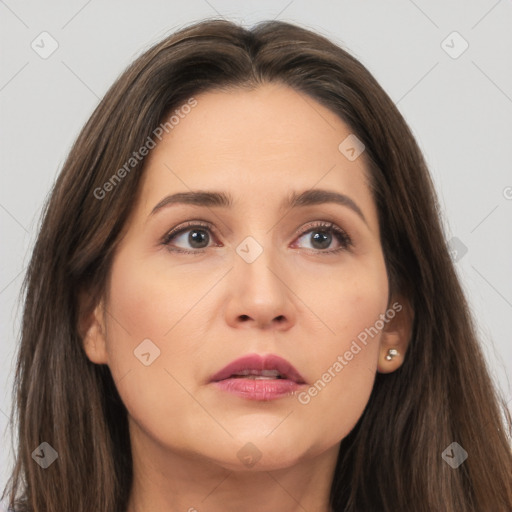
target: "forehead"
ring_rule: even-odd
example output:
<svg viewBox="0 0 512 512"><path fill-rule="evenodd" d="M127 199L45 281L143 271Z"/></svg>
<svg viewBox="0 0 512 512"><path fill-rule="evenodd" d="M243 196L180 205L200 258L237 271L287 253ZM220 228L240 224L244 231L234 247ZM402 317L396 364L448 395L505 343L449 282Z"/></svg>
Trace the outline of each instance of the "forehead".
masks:
<svg viewBox="0 0 512 512"><path fill-rule="evenodd" d="M227 159L232 155L235 159L256 160L271 160L276 157L308 154L312 156L338 155L339 151L338 147L342 139L351 134L350 128L334 113L310 97L282 84L266 84L253 89L235 89L228 92L220 91L210 91L195 97L196 105L186 114L172 116L174 124L164 136L163 140L150 155L150 160L168 156L169 150L173 146L173 158L178 159L186 151L197 150L198 154L209 154ZM173 112L180 111L178 106Z"/></svg>
<svg viewBox="0 0 512 512"><path fill-rule="evenodd" d="M353 135L349 126L334 113L310 97L281 84L266 84L251 90L237 89L230 91L209 91L194 97L196 103L193 108L180 110L173 118L173 125L147 157L141 191L143 208L146 213L166 194L200 189L229 191L239 206L249 198L255 207L267 207L273 198L280 206L283 197L292 190L301 191L314 188L331 189L349 195L358 202L371 222L376 222L376 213L367 183L368 172L363 155L351 161L340 149L340 145Z"/></svg>

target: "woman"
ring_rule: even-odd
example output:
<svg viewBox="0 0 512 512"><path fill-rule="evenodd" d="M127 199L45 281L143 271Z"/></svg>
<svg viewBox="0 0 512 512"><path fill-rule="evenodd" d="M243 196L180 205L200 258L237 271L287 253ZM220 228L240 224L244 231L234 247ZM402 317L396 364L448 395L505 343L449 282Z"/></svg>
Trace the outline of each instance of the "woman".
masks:
<svg viewBox="0 0 512 512"><path fill-rule="evenodd" d="M463 293L447 249L431 178L411 132L391 100L362 65L342 49L317 34L284 22L264 22L249 31L228 21L206 21L190 26L163 40L135 61L109 90L78 137L50 196L25 283L25 305L16 378L16 407L19 440L16 463L7 491L10 505L20 511L101 511L110 512L251 510L367 511L503 511L512 509L511 418L491 382Z"/></svg>

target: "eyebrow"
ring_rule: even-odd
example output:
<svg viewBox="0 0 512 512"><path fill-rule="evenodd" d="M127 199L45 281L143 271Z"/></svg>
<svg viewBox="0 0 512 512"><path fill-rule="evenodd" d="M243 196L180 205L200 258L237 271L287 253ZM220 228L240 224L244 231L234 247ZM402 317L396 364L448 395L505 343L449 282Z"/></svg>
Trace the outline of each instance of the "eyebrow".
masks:
<svg viewBox="0 0 512 512"><path fill-rule="evenodd" d="M327 190L317 189L311 189L300 193L293 191L288 197L284 199L280 206L280 211L328 203L341 205L351 209L368 225L367 221L363 213L357 204L347 195ZM203 191L190 191L169 195L163 198L151 211L150 216L155 214L162 209L169 206L177 204L185 204L199 206L221 208L229 208L233 206L234 202L231 195L223 192Z"/></svg>

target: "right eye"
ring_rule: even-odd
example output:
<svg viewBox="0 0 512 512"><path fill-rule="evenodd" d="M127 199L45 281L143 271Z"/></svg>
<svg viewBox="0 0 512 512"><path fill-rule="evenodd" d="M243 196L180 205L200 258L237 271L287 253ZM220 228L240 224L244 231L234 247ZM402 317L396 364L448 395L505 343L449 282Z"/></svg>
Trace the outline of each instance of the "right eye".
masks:
<svg viewBox="0 0 512 512"><path fill-rule="evenodd" d="M206 223L201 223L196 221L192 221L174 228L163 237L162 244L167 246L170 251L190 254L193 253L202 253L207 248L211 237L212 229L211 225ZM188 247L175 247L178 243L186 246L188 243Z"/></svg>

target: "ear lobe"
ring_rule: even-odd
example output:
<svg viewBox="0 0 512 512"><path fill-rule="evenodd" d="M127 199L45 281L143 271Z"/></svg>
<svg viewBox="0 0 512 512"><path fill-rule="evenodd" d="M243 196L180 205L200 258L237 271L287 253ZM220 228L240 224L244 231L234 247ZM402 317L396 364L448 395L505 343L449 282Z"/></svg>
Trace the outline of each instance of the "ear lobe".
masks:
<svg viewBox="0 0 512 512"><path fill-rule="evenodd" d="M414 320L414 312L410 303L405 297L399 297L396 301L391 300L392 307L388 309L388 312L393 311L395 312L394 316L387 315L389 319L382 332L379 350L379 356L377 370L381 373L389 373L398 369L403 363L411 337Z"/></svg>
<svg viewBox="0 0 512 512"><path fill-rule="evenodd" d="M108 364L108 356L106 348L106 331L103 300L102 298L92 311L90 307L84 307L85 313L80 317L79 324L79 332L82 339L83 347L86 354L90 361L97 364Z"/></svg>

